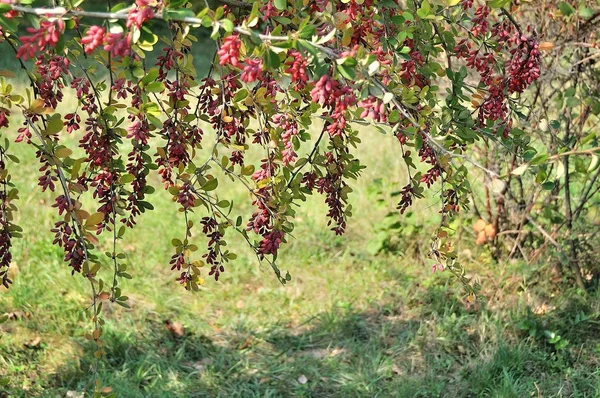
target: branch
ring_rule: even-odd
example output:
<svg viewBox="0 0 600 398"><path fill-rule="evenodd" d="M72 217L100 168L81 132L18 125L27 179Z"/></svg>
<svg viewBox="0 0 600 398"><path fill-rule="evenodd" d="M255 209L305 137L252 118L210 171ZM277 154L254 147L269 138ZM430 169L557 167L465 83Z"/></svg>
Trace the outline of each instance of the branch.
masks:
<svg viewBox="0 0 600 398"><path fill-rule="evenodd" d="M313 158L313 157L318 149L321 140L326 130L326 124L321 131L320 135L315 143L311 152L307 158L307 161L301 166L295 170L293 174L292 174L288 183L286 186L286 189L290 187L298 173L302 170L304 166L312 162Z"/></svg>
<svg viewBox="0 0 600 398"><path fill-rule="evenodd" d="M574 155L593 155L597 152L600 152L600 147L595 147L593 148L581 150L573 150L553 155L548 157L548 160L552 160L567 156Z"/></svg>
<svg viewBox="0 0 600 398"><path fill-rule="evenodd" d="M41 8L27 7L11 4L10 6L13 11L40 16L67 17L85 17L103 19L103 20L110 19L127 20L129 15L127 12L105 12L77 10L68 10L63 7L49 8ZM241 27L234 27L233 30L238 33L244 35L257 37L264 41L288 41L292 37L286 36L276 36L256 33ZM155 20L183 22L194 25L202 25L202 19L193 17L183 17L179 16L167 17L158 13L153 13L149 19ZM214 23L223 28L223 25L219 22L214 20ZM321 49L322 46L314 45Z"/></svg>
<svg viewBox="0 0 600 398"><path fill-rule="evenodd" d="M556 247L559 252L562 252L562 249L558 242L546 231L538 223L534 221L532 217L528 215L526 215L526 219L549 241Z"/></svg>
<svg viewBox="0 0 600 398"><path fill-rule="evenodd" d="M237 0L219 0L219 2L233 7L237 7L243 9L251 10L254 6L252 4Z"/></svg>
<svg viewBox="0 0 600 398"><path fill-rule="evenodd" d="M507 17L514 26L515 26L519 33L523 32L522 31L521 27L511 14L504 8L502 8L501 11L501 13Z"/></svg>
<svg viewBox="0 0 600 398"><path fill-rule="evenodd" d="M453 157L459 158L464 160L476 167L480 169L493 178L498 178L498 173L488 169L479 163L467 156L461 154L457 154L448 150L437 142L434 139L431 135L421 129L420 125L418 122L398 100L395 94L391 93L377 78L371 78L374 84L385 94L389 93L393 95L393 97L391 101L394 105L405 118L418 129L421 134L425 137L428 143L444 154Z"/></svg>

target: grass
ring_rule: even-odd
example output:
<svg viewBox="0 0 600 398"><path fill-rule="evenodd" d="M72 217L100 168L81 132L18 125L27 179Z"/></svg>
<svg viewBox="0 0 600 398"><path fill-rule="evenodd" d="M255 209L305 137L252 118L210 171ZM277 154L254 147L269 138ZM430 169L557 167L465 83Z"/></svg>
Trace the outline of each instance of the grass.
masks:
<svg viewBox="0 0 600 398"><path fill-rule="evenodd" d="M393 207L393 203L377 205L372 192L398 186L404 179L392 138L367 131L357 155L368 166L361 180L353 185L354 214L345 237L335 237L326 226L324 198L313 198L297 212L295 236L280 255L279 268L292 274L293 279L286 287L280 285L267 264L261 265L240 240L232 237L231 244L240 257L230 265L219 282L208 281L200 293L189 293L174 283L175 273L169 270L170 240L183 234L183 221L165 192L158 190L153 199L156 209L142 216L137 228L127 233L121 244L134 279L122 281L123 292L130 297L131 310L105 304L104 308L106 355L100 362L99 378L123 397L273 397L286 396L309 397L593 397L600 396L600 298L597 292L584 297L575 290L547 283L551 268L544 263L530 269L519 263L493 264L484 250L474 248L467 230L456 247L469 273L483 284L482 299L474 304L465 300L459 283L447 273L431 273L431 262L418 256L373 255L367 248L378 232L377 225ZM37 164L31 146L13 145L23 163L11 170L22 192L17 223L25 229L25 238L14 243L15 285L8 291L0 290L0 313L11 313L10 321L0 326L0 376L11 377L1 396L76 396L90 387L93 347L82 337L91 327L82 310L89 304L89 286L79 275L71 276L49 232L57 216L48 205L53 197L39 192L36 185ZM432 202L418 204L415 221L426 226L437 222L437 206ZM404 253L427 253L427 226L422 233L402 237L404 245L419 248ZM248 203L248 197L242 186L224 186L236 203ZM172 333L164 323L184 325L183 333ZM111 277L109 265L101 272L105 281ZM109 243L100 241L101 253Z"/></svg>

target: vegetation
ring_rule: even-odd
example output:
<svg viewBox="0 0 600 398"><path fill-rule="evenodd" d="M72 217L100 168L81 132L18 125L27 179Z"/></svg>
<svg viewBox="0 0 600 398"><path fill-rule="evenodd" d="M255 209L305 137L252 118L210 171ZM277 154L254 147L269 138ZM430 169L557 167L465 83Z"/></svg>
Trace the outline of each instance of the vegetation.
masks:
<svg viewBox="0 0 600 398"><path fill-rule="evenodd" d="M479 301L468 304L461 287L448 272L431 272L432 261L426 257L428 246L415 258L411 249L403 258L383 253L373 257L364 243L376 239L378 224L390 210L388 203L354 215L345 238L331 238L320 215L326 205L315 199L298 214L298 236L282 251L281 260L295 277L285 288L270 276L272 272L240 245L240 260L218 284L206 284L198 294L174 288L164 265L170 255L156 240L178 231L178 216L168 194L157 192L155 212L142 215L136 237L125 247L133 279L124 281L123 288L130 296L131 310L106 302L106 358L100 362L99 377L120 396L135 397L208 396L369 396L430 397L434 396L557 397L594 397L600 393L599 294L585 294L551 281L551 265L526 266L522 261L494 265L486 248L473 247L474 233L467 222L463 232L467 239L457 247L470 273L483 282ZM64 396L70 391L80 393L89 388L89 369L94 360L92 347L83 335L89 323L83 310L89 303L87 287L83 279L67 277L60 252L44 232L53 225L53 214L42 204L52 197L36 190L35 163L24 163L14 174L22 183L21 199L37 206L24 206L19 221L25 231L42 231L16 243L14 286L2 295L0 312L12 316L2 327L0 342L0 375L12 378L9 385L2 387L12 396ZM388 136L372 136L357 149L368 166L351 202L356 206L377 202L372 181L380 177L380 171L398 168ZM435 229L435 200L418 205L412 220ZM548 333L554 333L569 344L561 348L552 343ZM391 186L394 180L386 178L378 185ZM245 196L243 189L237 188L234 196ZM386 156L372 156L373 147ZM405 238L416 246L415 235ZM164 321L177 326L171 332ZM184 326L181 336L177 324Z"/></svg>
<svg viewBox="0 0 600 398"><path fill-rule="evenodd" d="M13 395L122 396L591 396L600 395L598 323L600 161L597 126L600 122L600 71L597 66L600 14L594 1L569 2L493 0L482 4L469 0L299 2L286 0L205 2L142 0L130 2L0 0L0 48L5 55L0 72L0 287L0 386Z"/></svg>

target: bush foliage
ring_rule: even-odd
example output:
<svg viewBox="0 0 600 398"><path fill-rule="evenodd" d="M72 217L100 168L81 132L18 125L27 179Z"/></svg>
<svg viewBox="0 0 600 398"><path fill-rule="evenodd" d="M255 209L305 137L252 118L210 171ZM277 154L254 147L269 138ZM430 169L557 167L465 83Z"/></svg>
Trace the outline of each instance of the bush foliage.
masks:
<svg viewBox="0 0 600 398"><path fill-rule="evenodd" d="M5 288L10 288L11 245L23 232L14 222L18 199L18 184L9 174L19 161L9 145L32 145L39 163L39 189L55 192L57 219L52 232L68 266L89 281L93 299L90 308L94 328L86 337L97 344L97 356L102 356L102 302L106 300L128 307L118 281L129 277L121 247L140 214L153 209L151 197L155 189L167 189L181 213L181 236L172 237L171 271L184 288L196 291L207 276L217 280L237 257L226 243L231 233L240 234L260 260L270 264L281 284L292 279L277 266L277 253L294 231L296 209L309 195L322 194L329 210L325 216L333 233L343 235L353 211L348 198L364 166L353 154L362 134L392 134L397 140L397 154L403 161L407 178L394 193L400 215L423 196L439 196L439 222L433 234L430 255L435 261L434 269L448 269L463 282L472 296L477 287L468 280L453 247L456 216L473 207L478 219L474 226L478 243L489 246L494 257L519 256L533 262L549 244L583 289L594 266L581 268L594 248L592 235L580 232L584 215L593 215L599 177L596 128L600 111L596 25L600 14L584 2L574 5L568 2L511 5L509 0L495 0L480 4L471 0L400 1L392 0L272 0L249 3L229 0L219 7L205 2L205 8L184 0L109 2L104 9L95 2L69 0L40 4L29 1L0 0L1 41L20 65L31 87L18 91L15 71L0 71L1 179L0 277ZM246 218L228 194L224 178L246 187L252 214ZM98 253L99 236L111 240L111 251ZM62 103L66 96L77 96L77 107L67 110ZM208 71L197 70L195 60L210 59ZM160 176L161 186L151 186L151 172ZM376 251L391 244L384 236Z"/></svg>

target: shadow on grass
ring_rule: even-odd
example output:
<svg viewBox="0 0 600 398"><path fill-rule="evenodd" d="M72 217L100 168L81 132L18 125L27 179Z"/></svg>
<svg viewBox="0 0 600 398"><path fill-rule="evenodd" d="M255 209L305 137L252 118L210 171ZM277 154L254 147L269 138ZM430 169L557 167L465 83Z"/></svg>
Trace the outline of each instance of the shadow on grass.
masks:
<svg viewBox="0 0 600 398"><path fill-rule="evenodd" d="M482 305L469 307L445 285L436 284L409 293L405 302L393 297L370 305L367 309L357 310L347 305L337 306L293 327L285 324L261 325L244 323L231 325L225 330L202 331L187 330L182 337L175 337L159 319L147 319L142 328L116 329L108 323L105 334L107 357L100 361L100 378L122 397L276 397L287 396L310 397L452 397L599 396L600 319L597 306L580 297L571 298L553 312L535 315L530 308L495 312ZM67 363L43 383L44 396L64 396L69 391L82 391L89 377L91 347L84 347L85 355L77 362ZM548 330L562 335L571 344L559 350L543 333ZM537 326L535 334L521 325L528 322Z"/></svg>

